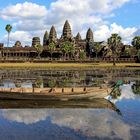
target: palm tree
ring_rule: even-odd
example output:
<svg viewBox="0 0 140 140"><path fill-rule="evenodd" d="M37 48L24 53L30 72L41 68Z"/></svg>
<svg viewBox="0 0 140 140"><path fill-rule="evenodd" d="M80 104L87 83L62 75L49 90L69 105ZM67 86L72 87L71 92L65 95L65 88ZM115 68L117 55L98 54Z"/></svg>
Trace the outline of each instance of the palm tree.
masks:
<svg viewBox="0 0 140 140"><path fill-rule="evenodd" d="M86 52L84 51L80 51L79 54L79 59L82 60L86 59Z"/></svg>
<svg viewBox="0 0 140 140"><path fill-rule="evenodd" d="M137 50L140 49L140 36L137 36L133 38L132 43L133 46L136 47Z"/></svg>
<svg viewBox="0 0 140 140"><path fill-rule="evenodd" d="M66 55L70 54L68 53L74 54L75 50L75 46L69 41L66 41L62 43L61 50L63 53L66 59Z"/></svg>
<svg viewBox="0 0 140 140"><path fill-rule="evenodd" d="M7 24L5 28L8 33L8 34L7 47L9 47L10 35L11 29L12 31L12 26L9 24Z"/></svg>
<svg viewBox="0 0 140 140"><path fill-rule="evenodd" d="M48 47L49 51L51 55L51 61L52 59L52 54L53 52L56 48L56 44L53 42L51 42Z"/></svg>
<svg viewBox="0 0 140 140"><path fill-rule="evenodd" d="M99 53L101 49L101 45L97 42L95 43L94 44L94 51L96 55L96 60L98 56L98 52Z"/></svg>
<svg viewBox="0 0 140 140"><path fill-rule="evenodd" d="M113 62L114 67L115 65L115 58L118 52L117 52L119 45L120 47L121 42L121 38L118 34L114 33L116 34L112 34L110 38L108 38L108 44L110 48L112 50Z"/></svg>
<svg viewBox="0 0 140 140"><path fill-rule="evenodd" d="M41 44L37 44L36 46L35 44L36 51L37 49L38 57L39 59L40 57L40 56L43 50L43 46Z"/></svg>

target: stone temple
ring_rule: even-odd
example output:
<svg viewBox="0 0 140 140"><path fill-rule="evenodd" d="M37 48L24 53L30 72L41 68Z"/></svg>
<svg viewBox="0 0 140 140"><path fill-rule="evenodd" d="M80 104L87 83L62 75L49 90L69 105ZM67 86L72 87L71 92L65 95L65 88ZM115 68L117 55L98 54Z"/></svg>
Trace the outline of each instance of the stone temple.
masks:
<svg viewBox="0 0 140 140"><path fill-rule="evenodd" d="M49 32L49 34L47 30L44 34L43 41L43 51L41 55L41 57L47 58L45 57L50 57L50 53L48 49L48 45L52 42L53 42L56 44L56 48L53 52L53 57L56 58L61 58L62 56L61 48L62 44L64 41L68 41L72 43L75 47L75 55L79 53L81 51L85 51L88 57L88 54L89 56L91 52L90 45L91 44L94 42L93 31L89 28L87 31L86 36L85 34L85 39L82 39L82 38L79 32L77 34L75 37L73 36L71 27L68 21L67 19L63 27L62 34L60 38L57 37L57 33L55 28L56 27L52 26ZM32 42L32 46L26 46L24 47L22 46L20 41L17 41L13 47L3 47L3 46L1 43L0 50L1 57L35 57L37 56L37 52L35 48L36 45L41 43L40 38L38 37L33 37Z"/></svg>

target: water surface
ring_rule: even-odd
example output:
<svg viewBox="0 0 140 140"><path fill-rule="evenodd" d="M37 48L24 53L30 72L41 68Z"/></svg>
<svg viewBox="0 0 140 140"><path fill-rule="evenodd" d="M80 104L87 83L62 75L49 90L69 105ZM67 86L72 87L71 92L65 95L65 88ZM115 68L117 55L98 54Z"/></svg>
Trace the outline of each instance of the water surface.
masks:
<svg viewBox="0 0 140 140"><path fill-rule="evenodd" d="M41 84L36 84L43 87L49 86L48 81L54 79L56 86L60 86L62 81L63 80L67 79L65 86L81 86L85 85L90 86L96 86L100 84L111 84L120 78L126 82L121 88L121 96L116 99L110 99L114 106L110 108L110 104L100 105L105 101L98 103L94 104L95 106L88 106L88 104L91 104L90 101L86 103L87 107L82 106L78 107L72 107L66 106L59 108L55 108L55 102L53 108L41 108L31 109L27 108L21 109L0 109L0 140L56 140L60 139L65 140L91 140L95 139L100 140L106 140L113 139L120 140L120 139L127 140L136 140L140 139L140 108L139 110L140 105L139 84L140 76L139 78L140 70L98 70L80 71L76 70L72 71L65 70L57 71L43 71L45 70L38 71L26 70L23 74L23 70L19 71L15 70L11 71L5 70L1 70L1 87L27 86L31 87L34 82L41 79ZM81 104L77 101L72 104ZM121 110L119 113L117 109Z"/></svg>

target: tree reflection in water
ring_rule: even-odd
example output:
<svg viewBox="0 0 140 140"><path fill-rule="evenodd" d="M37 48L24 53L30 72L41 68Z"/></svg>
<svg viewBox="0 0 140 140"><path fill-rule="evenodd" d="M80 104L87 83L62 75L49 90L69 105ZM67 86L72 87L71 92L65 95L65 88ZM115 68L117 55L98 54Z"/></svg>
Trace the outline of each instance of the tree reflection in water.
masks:
<svg viewBox="0 0 140 140"><path fill-rule="evenodd" d="M132 89L135 94L139 94L140 96L140 81L136 80L138 81L134 81L136 82L132 85Z"/></svg>
<svg viewBox="0 0 140 140"><path fill-rule="evenodd" d="M101 69L96 69L82 70L74 69L70 70L64 69L53 70L53 71L49 69L47 70L35 70L31 69L27 70L0 70L1 76L1 80L0 78L1 83L1 87L4 87L2 86L3 84L6 88L8 85L9 81L10 81L19 87L20 86L22 87L26 85L25 83L35 83L36 87L41 87L39 86L47 87L53 83L56 87L64 86L71 87L75 86L79 87L80 86L84 87L87 86L87 87L96 86L109 85L116 82L117 80L121 80L133 82L139 79L140 72L139 70L129 69L124 70L120 69L105 69L99 68Z"/></svg>

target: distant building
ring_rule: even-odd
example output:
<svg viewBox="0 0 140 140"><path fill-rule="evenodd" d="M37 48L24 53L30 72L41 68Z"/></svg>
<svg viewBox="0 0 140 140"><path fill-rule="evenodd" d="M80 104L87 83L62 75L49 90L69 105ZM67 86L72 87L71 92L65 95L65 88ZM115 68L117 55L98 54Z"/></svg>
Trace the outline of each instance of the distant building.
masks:
<svg viewBox="0 0 140 140"><path fill-rule="evenodd" d="M62 34L60 38L57 37L57 33L55 27L53 26L51 27L50 32L46 31L44 34L43 41L43 50L40 56L46 58L51 56L51 54L48 48L49 44L52 42L54 42L56 46L56 48L57 49L53 50L52 57L55 58L62 58L63 54L62 49L61 51L62 44L63 42L68 41L72 43L75 47L75 50L74 55L76 59L79 55L82 50L82 52L84 51L85 52L87 57L95 57L94 46L95 48L94 44L97 43L97 42L94 42L94 35L92 30L91 29L91 28L88 29L84 39L83 40L79 32L77 34L75 37L73 36L70 24L69 23L67 19L63 27ZM12 47L4 47L4 46L1 42L0 45L0 57L6 58L9 57L15 58L20 57L34 58L37 57L38 53L35 47L38 44L40 44L40 37L33 37L32 42L32 46L27 46L23 47L20 41L16 41L14 46ZM136 51L135 49L130 47L131 46L121 44L119 48L118 47L118 52L122 52L121 53L118 57L120 58L131 57L135 58ZM111 56L111 50L108 46L106 42L102 41L104 42L98 42L100 44L100 46L102 46L98 56L104 58L110 58ZM129 47L131 51L129 53L128 49Z"/></svg>
<svg viewBox="0 0 140 140"><path fill-rule="evenodd" d="M69 23L67 19L64 25L61 37L58 40L57 35L57 34L56 30L54 26L52 26L49 33L46 31L43 38L43 51L41 55L43 57L48 57L50 56L50 52L48 51L48 47L49 43L53 42L56 43L56 48L53 53L53 56L57 57L61 57L62 56L61 47L62 42L66 41L66 40L71 42L75 45L75 49L76 53L78 53L82 50L83 50L88 54L86 55L90 55L91 47L90 48L90 43L93 43L94 41L93 31L89 28L86 35L86 39L82 39L80 33L76 33L78 34L74 37L73 36L70 24ZM22 46L20 41L17 41L13 47L4 47L3 44L0 44L0 49L2 58L3 57L33 57L37 56L37 52L34 46L38 44L40 44L40 38L38 37L33 37L32 41L32 45L31 47L27 46L24 47Z"/></svg>

